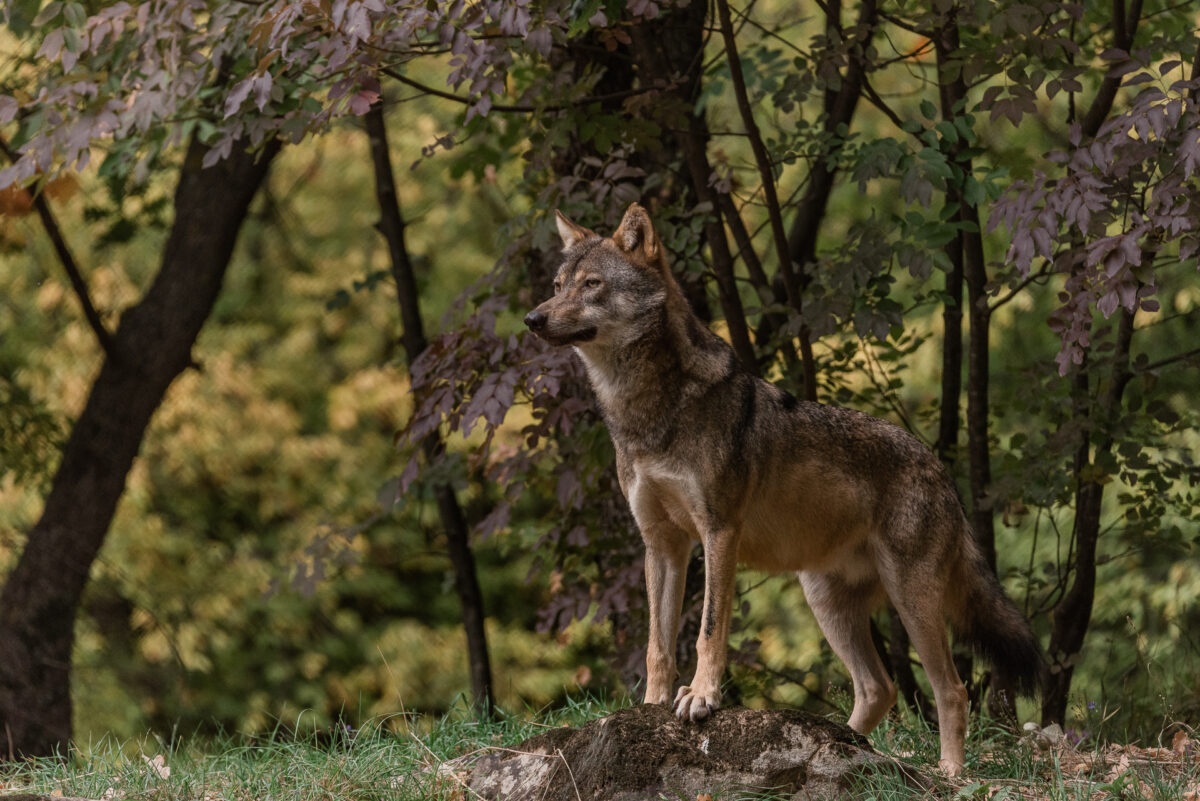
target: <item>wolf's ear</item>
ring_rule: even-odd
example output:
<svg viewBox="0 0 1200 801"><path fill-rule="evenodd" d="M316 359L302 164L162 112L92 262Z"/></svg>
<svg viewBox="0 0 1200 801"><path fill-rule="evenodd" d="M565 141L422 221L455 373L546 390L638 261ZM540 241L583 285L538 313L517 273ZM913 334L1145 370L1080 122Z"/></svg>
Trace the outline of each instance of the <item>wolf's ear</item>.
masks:
<svg viewBox="0 0 1200 801"><path fill-rule="evenodd" d="M648 214L645 209L636 203L632 203L628 208L613 238L616 243L623 251L633 254L640 250L647 262L654 263L659 253L659 242Z"/></svg>
<svg viewBox="0 0 1200 801"><path fill-rule="evenodd" d="M576 224L559 211L555 210L557 228L563 243L564 250L569 248L586 238L597 236L590 230Z"/></svg>

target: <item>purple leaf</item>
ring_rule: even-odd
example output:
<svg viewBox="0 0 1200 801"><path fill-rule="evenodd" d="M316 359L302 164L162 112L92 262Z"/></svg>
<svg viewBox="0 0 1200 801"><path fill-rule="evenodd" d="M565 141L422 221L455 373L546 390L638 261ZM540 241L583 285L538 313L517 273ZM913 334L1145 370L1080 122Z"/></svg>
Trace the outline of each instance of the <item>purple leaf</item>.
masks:
<svg viewBox="0 0 1200 801"><path fill-rule="evenodd" d="M245 100L249 95L252 89L255 76L251 75L244 79L234 86L227 96L224 106L224 117L227 119L238 111Z"/></svg>

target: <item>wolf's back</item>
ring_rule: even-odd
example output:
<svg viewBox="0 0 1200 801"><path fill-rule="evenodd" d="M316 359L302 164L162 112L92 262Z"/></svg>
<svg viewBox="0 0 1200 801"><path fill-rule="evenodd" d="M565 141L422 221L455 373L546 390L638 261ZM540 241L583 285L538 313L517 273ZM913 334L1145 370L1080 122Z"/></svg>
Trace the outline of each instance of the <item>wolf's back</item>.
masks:
<svg viewBox="0 0 1200 801"><path fill-rule="evenodd" d="M1045 660L1041 647L1026 618L1007 595L968 530L965 534L963 558L960 562L958 581L952 582L948 609L952 627L959 639L968 643L994 670L993 686L1024 696L1033 696L1043 687L1045 676Z"/></svg>

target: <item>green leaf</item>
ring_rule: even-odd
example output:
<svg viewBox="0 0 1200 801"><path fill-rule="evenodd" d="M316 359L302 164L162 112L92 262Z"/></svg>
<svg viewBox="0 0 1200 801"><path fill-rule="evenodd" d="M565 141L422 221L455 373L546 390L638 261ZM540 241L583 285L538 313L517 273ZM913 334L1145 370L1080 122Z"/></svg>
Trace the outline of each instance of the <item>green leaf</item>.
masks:
<svg viewBox="0 0 1200 801"><path fill-rule="evenodd" d="M926 119L933 120L938 117L936 107L928 100L926 99L921 101L920 108L922 114Z"/></svg>
<svg viewBox="0 0 1200 801"><path fill-rule="evenodd" d="M959 135L953 123L949 121L943 120L935 124L935 128L943 139L953 144L959 142Z"/></svg>
<svg viewBox="0 0 1200 801"><path fill-rule="evenodd" d="M51 2L47 2L46 6L41 11L37 11L37 7L39 0L26 0L23 2L16 2L13 6L14 12L20 8L25 11L32 9L36 15L33 23L36 29L50 22L54 18L59 16L59 12L62 11L62 2L55 0Z"/></svg>
<svg viewBox="0 0 1200 801"><path fill-rule="evenodd" d="M968 115L954 117L954 125L964 141L968 143L973 143L976 138L973 126L972 118Z"/></svg>
<svg viewBox="0 0 1200 801"><path fill-rule="evenodd" d="M987 194L983 186L973 176L967 176L963 188L963 198L968 206L977 207L986 200Z"/></svg>
<svg viewBox="0 0 1200 801"><path fill-rule="evenodd" d="M65 3L63 10L64 16L67 23L74 28L85 28L87 17L87 13L82 5L76 2Z"/></svg>

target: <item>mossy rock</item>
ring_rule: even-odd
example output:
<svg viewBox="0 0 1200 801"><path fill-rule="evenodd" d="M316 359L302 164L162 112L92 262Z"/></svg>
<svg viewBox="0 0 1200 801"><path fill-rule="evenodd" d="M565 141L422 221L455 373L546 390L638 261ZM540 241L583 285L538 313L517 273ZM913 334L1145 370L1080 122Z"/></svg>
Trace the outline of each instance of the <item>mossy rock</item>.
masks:
<svg viewBox="0 0 1200 801"><path fill-rule="evenodd" d="M531 738L515 748L493 751L477 758L466 780L472 791L488 801L642 801L646 799L693 799L705 793L721 798L766 792L798 799L836 798L845 792L855 771L883 760L861 736L840 724L797 710L722 709L701 723L679 722L666 706L646 705L623 710L577 727L554 729ZM443 768L459 775L467 765L457 760Z"/></svg>

